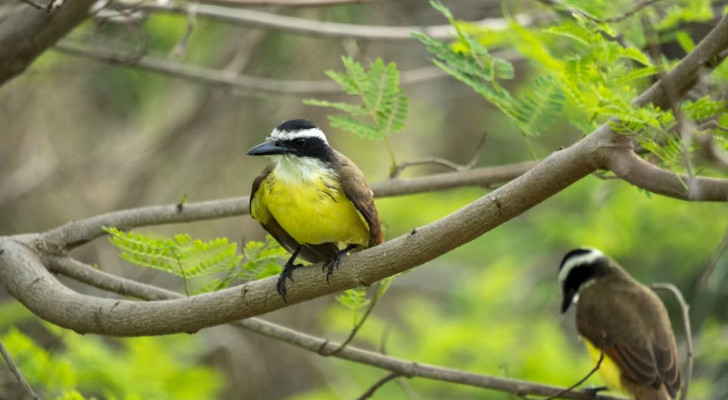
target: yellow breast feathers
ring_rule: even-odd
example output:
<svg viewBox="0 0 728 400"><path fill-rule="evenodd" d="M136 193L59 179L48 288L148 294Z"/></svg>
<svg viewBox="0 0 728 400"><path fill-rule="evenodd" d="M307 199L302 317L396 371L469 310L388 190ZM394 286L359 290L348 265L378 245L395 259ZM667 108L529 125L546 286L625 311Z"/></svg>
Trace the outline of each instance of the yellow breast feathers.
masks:
<svg viewBox="0 0 728 400"><path fill-rule="evenodd" d="M621 383L620 376L620 371L618 367L615 363L609 356L605 354L598 371L604 383L608 388L610 390L620 392L624 394L629 394ZM601 350L595 346L588 340L586 338L582 338L585 344L589 354L596 366L601 356Z"/></svg>
<svg viewBox="0 0 728 400"><path fill-rule="evenodd" d="M254 218L259 219L268 213L274 217L281 227L299 243L304 244L338 243L355 244L366 246L369 241L369 227L365 220L344 193L333 171L323 165L320 161L312 159L289 160L284 156L262 183L254 197L251 212Z"/></svg>

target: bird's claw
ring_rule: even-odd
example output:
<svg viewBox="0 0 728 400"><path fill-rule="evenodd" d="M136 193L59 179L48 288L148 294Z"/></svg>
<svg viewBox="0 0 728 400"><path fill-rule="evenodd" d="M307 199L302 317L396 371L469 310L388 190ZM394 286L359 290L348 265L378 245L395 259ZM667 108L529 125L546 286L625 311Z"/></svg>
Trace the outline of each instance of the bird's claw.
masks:
<svg viewBox="0 0 728 400"><path fill-rule="evenodd" d="M283 270L279 276L276 286L278 293L282 296L283 300L287 303L286 299L285 297L287 293L286 285L286 278L294 282L293 275L293 271L303 266L303 264L299 264L285 263Z"/></svg>

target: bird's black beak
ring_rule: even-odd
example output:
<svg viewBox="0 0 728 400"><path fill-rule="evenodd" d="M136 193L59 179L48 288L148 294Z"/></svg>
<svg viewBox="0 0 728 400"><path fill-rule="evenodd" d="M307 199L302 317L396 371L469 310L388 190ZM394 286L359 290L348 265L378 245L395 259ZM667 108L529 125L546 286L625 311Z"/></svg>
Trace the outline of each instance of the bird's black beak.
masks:
<svg viewBox="0 0 728 400"><path fill-rule="evenodd" d="M287 154L291 152L291 150L285 146L279 144L280 142L276 140L269 140L256 146L248 151L248 155L256 156L265 155Z"/></svg>
<svg viewBox="0 0 728 400"><path fill-rule="evenodd" d="M573 302L573 299L575 294L573 291L569 291L564 293L563 298L561 309L562 314L566 312L569 308Z"/></svg>

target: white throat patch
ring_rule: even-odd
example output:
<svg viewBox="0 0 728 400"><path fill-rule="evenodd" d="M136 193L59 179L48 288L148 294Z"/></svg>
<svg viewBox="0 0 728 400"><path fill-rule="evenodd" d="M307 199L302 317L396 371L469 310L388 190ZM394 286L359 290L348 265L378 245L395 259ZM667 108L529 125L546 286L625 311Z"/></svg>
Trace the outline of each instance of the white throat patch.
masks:
<svg viewBox="0 0 728 400"><path fill-rule="evenodd" d="M328 144L325 134L318 128L313 128L309 129L293 131L279 131L278 129L274 129L270 135L269 139L282 140L289 140L302 137L314 137L319 138Z"/></svg>
<svg viewBox="0 0 728 400"><path fill-rule="evenodd" d="M604 254L600 251L596 249L589 248L585 248L585 250L589 250L589 253L583 254L569 258L563 266L560 271L558 277L559 286L562 288L565 281L570 272L576 267L582 265L591 263L601 257L604 257ZM589 282L587 282L582 286L584 287Z"/></svg>
<svg viewBox="0 0 728 400"><path fill-rule="evenodd" d="M324 175L331 175L335 173L329 166L319 159L308 157L299 157L288 155L275 155L270 157L276 162L275 172L276 178L283 181L294 182L314 181Z"/></svg>

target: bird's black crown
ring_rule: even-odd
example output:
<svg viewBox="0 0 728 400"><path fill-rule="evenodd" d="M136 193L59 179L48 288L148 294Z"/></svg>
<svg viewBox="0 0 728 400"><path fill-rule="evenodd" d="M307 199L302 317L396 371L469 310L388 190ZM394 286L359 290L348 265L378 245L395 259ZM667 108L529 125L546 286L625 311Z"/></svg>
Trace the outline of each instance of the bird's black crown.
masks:
<svg viewBox="0 0 728 400"><path fill-rule="evenodd" d="M303 130L314 129L319 127L316 124L309 120L303 119L292 119L294 120L289 120L282 123L276 127L277 130L283 132L293 132Z"/></svg>

